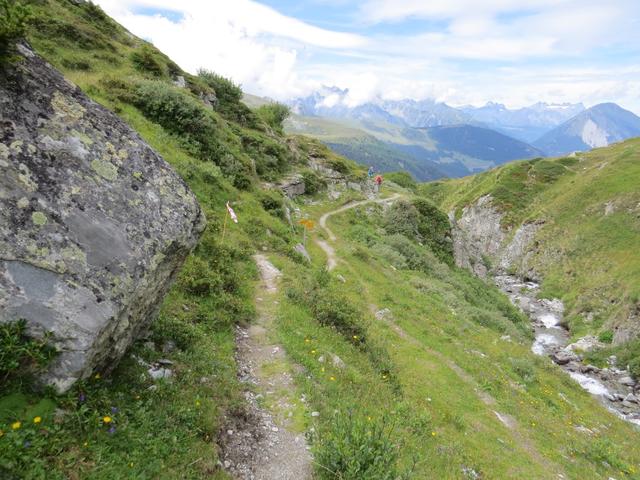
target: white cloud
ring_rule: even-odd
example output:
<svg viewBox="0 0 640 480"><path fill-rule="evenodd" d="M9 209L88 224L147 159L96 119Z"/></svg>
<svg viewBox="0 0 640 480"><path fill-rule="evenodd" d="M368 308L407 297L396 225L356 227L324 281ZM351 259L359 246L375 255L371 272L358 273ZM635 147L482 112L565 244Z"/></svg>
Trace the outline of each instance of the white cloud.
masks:
<svg viewBox="0 0 640 480"><path fill-rule="evenodd" d="M635 0L611 0L607 3L591 0L362 0L361 14L367 22L380 23L374 34L366 36L323 29L284 15L253 0L184 0L179 3L169 0L97 0L104 9L137 35L150 40L188 71L206 68L231 77L251 93L282 99L305 95L325 84L350 89L343 101L352 106L377 98L432 98L454 104L481 104L493 99L515 107L540 101L596 103L606 99L640 112L640 72L621 69L620 60L610 62L602 52L595 56L593 51L623 44L638 56L636 45L640 43L639 8ZM385 23L410 18L436 19L443 28L410 34L385 34ZM184 16L179 21L136 13L140 9L176 11ZM310 0L340 8L347 0ZM338 101L329 96L324 102Z"/></svg>
<svg viewBox="0 0 640 480"><path fill-rule="evenodd" d="M149 40L188 71L194 72L199 68L207 68L232 78L254 92L280 98L284 96L303 92L306 83L296 75L296 65L299 54L307 48L328 49L345 49L365 46L367 39L353 34L322 29L283 15L272 9L251 0L236 0L232 2L221 0L208 1L184 0L178 4L169 0L98 0L99 4L111 15L138 36ZM182 19L176 22L157 14L153 16L135 13L141 6L154 10L166 10L182 14Z"/></svg>

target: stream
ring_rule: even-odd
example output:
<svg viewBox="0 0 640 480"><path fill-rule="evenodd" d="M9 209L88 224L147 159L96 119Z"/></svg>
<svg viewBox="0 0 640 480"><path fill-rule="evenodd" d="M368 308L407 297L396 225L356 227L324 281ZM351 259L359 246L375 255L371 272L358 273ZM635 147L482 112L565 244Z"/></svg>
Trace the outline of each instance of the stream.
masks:
<svg viewBox="0 0 640 480"><path fill-rule="evenodd" d="M538 299L539 284L529 281L524 281L512 275L499 275L494 278L496 284L531 320L535 335L535 339L531 349L534 354L548 356L586 390L593 395L609 410L625 420L640 426L640 385L633 380L628 371L617 368L615 357L610 357L608 367L602 369L585 363L579 352L592 348L597 339L586 337L571 345L569 332L562 326L564 306L560 300Z"/></svg>

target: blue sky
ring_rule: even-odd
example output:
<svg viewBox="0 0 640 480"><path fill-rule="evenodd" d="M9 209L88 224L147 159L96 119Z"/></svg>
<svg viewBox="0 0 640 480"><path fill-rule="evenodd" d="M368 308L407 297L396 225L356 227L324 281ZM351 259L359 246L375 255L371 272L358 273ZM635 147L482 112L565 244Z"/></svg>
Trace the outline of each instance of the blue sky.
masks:
<svg viewBox="0 0 640 480"><path fill-rule="evenodd" d="M380 98L430 98L456 105L498 101L515 108L537 102L584 102L587 106L611 100L640 114L640 2L636 0L357 0L232 0L97 0L104 9L137 35L150 40L190 72L205 67L235 79L249 92L282 100L307 94L325 85L350 89L347 101L353 105Z"/></svg>

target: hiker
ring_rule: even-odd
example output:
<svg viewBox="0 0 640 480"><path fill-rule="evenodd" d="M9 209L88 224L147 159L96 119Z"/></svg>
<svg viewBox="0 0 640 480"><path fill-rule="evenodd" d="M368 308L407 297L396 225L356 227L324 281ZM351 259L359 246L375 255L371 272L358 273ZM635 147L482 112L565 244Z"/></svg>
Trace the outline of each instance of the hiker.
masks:
<svg viewBox="0 0 640 480"><path fill-rule="evenodd" d="M368 176L370 179L373 178L374 172L374 167L372 166L370 166L368 170Z"/></svg>
<svg viewBox="0 0 640 480"><path fill-rule="evenodd" d="M381 175L377 175L374 180L375 186L376 186L375 191L377 193L379 193L381 185L383 181L383 179Z"/></svg>

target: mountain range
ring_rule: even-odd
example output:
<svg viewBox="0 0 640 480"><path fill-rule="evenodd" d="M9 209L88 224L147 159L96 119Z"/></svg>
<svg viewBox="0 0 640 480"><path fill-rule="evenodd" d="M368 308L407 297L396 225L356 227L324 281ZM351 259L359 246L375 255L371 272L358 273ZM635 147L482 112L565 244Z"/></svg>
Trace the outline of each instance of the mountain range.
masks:
<svg viewBox="0 0 640 480"><path fill-rule="evenodd" d="M457 108L432 100L376 100L358 105L351 99L349 90L332 87L324 87L308 96L288 102L295 116L288 122L288 129L294 133L305 133L319 138L337 152L361 163L371 165L383 172L398 169L409 171L419 180L431 180L439 176L458 177L478 172L516 159L528 159L540 156L561 156L576 151L584 151L640 135L640 117L612 103L600 104L588 109L581 103L569 103L555 104L539 102L527 107L512 110L502 104L490 102L481 107L465 106Z"/></svg>
<svg viewBox="0 0 640 480"><path fill-rule="evenodd" d="M602 103L582 112L549 132L536 141L534 145L552 156L559 156L574 151L585 151L594 148L603 147L633 137L640 136L640 118L631 112L620 107L613 103Z"/></svg>

